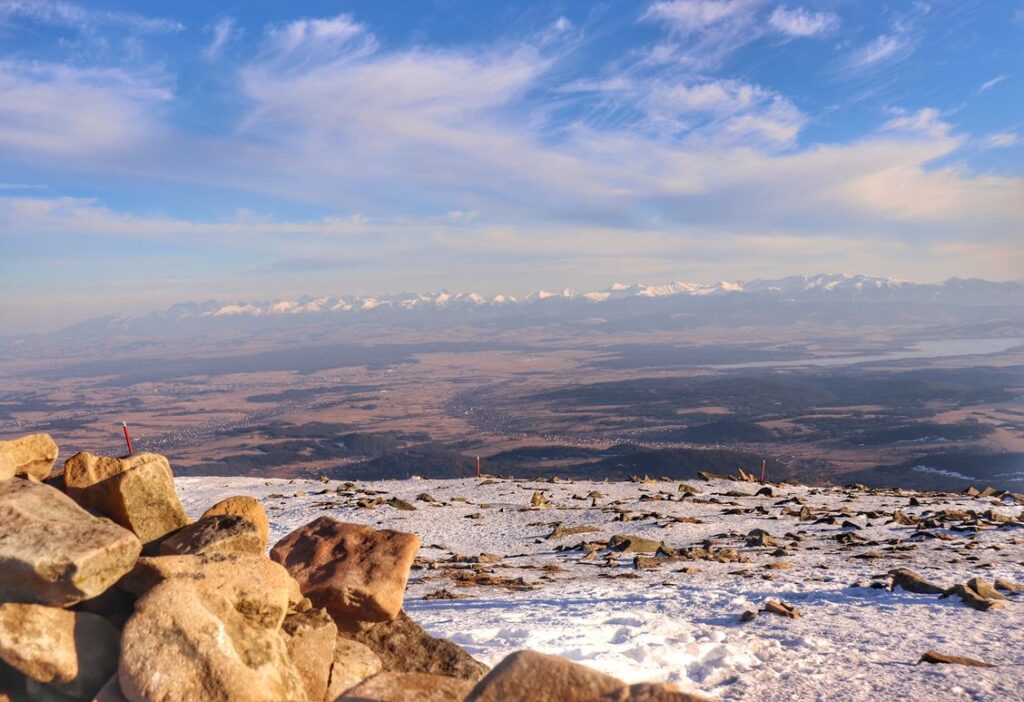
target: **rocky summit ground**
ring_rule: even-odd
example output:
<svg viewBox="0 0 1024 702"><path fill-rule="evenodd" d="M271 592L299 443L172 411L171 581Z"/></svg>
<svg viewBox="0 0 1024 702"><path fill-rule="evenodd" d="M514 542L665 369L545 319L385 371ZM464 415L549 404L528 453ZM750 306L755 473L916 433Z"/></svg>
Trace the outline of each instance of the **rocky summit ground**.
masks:
<svg viewBox="0 0 1024 702"><path fill-rule="evenodd" d="M1024 687L1024 593L1012 591L1024 581L1024 496L988 490L976 495L761 484L727 479L631 482L560 482L487 479L360 482L205 478L177 478L176 487L187 512L194 517L226 494L255 496L268 509L271 543L319 516L415 533L422 540L409 583L404 609L432 634L454 640L482 662L493 665L509 653L524 648L558 654L629 681L673 681L681 688L727 699L789 700L798 699L1018 700ZM928 652L933 660L956 655L991 666L918 662Z"/></svg>

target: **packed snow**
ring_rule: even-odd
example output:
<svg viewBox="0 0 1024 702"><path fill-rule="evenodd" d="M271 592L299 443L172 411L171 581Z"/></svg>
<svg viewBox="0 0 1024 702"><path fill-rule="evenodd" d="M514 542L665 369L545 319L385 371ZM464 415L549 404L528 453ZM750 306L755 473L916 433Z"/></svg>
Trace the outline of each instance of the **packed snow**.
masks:
<svg viewBox="0 0 1024 702"><path fill-rule="evenodd" d="M977 612L959 600L874 587L893 568L909 568L945 587L976 576L1024 583L1024 529L1017 523L1024 508L1009 495L1002 498L773 486L773 496L754 496L759 484L720 480L687 482L701 492L684 497L677 482L551 482L477 479L359 482L206 477L176 479L183 502L192 517L231 493L251 495L263 501L271 521L271 542L319 516L417 533L424 542L405 597L407 611L432 634L452 639L490 666L512 651L525 648L561 655L632 682L667 681L723 699L800 700L908 699L917 700L1020 700L1024 688L1024 594L1013 594L1003 608ZM640 536L677 548L703 545L737 549L744 561L670 560L653 569L634 568L634 553L601 551L589 560L581 560L587 551L566 549L582 542L603 541L617 534ZM992 513L976 529L931 528L923 539L915 528L890 521L894 509L921 518L945 509ZM918 663L921 654L931 649L994 663L994 669ZM750 623L739 620L744 610L760 608L770 598L796 606L802 617L793 620L764 612ZM774 556L777 547L745 545L753 529L762 529L790 553ZM592 526L593 532L546 539L559 522L562 528ZM815 513L815 520L801 521L792 513L802 508L796 497ZM551 503L544 508L530 506L537 490ZM386 503L394 497L408 502L415 511ZM434 599L443 590L465 599ZM418 500L425 492L438 502ZM831 514L834 523L816 521Z"/></svg>

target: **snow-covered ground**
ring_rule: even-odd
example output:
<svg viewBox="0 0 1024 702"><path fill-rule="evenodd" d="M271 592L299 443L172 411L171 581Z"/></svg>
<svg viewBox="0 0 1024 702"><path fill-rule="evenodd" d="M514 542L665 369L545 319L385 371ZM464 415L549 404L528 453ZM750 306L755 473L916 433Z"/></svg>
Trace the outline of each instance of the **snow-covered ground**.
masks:
<svg viewBox="0 0 1024 702"><path fill-rule="evenodd" d="M679 482L640 483L431 480L360 482L352 490L340 481L182 478L176 480L185 507L194 518L213 502L234 493L261 499L271 519L271 542L320 515L419 534L424 544L406 596L406 610L431 633L452 639L492 666L510 651L526 648L562 655L632 682L663 679L725 699L790 700L1024 700L1024 594L1014 595L1003 609L980 612L958 599L864 587L890 570L904 566L945 587L976 576L1024 583L1024 527L984 523L978 531L932 530L949 538L911 538L917 530L865 512L892 513L896 508L916 517L944 509L986 511L1017 518L1024 508L1007 499L922 495L913 507L910 492L874 493L775 485L773 497L752 495L760 485L728 481L689 481L702 492L680 501ZM600 554L583 562L584 550L555 550L585 541L605 540L617 534L638 535L678 549L711 540L716 547L737 548L747 562L673 560L651 570L634 568L632 553ZM998 666L990 669L916 663L929 649L981 659ZM767 614L742 624L742 611L759 607L770 597L795 605L802 616L795 620ZM847 509L833 524L802 521L782 509L800 510L801 504L779 502L798 496L819 517ZM453 578L475 569L510 584L460 586ZM776 546L745 546L747 534L761 528L791 554L775 557ZM556 522L565 527L592 526L598 531L546 540ZM361 508L356 501L396 497L411 503L415 512L385 504ZM472 565L466 560L481 554L501 555L500 562ZM552 503L546 508L531 508L531 496L539 489ZM422 599L442 589L469 599ZM866 541L844 545L835 537L852 532ZM768 513L722 514L761 507ZM673 521L674 517L695 517L700 523ZM635 519L615 522L622 510ZM426 492L439 502L416 500ZM590 492L602 493L593 507ZM846 519L862 528L841 526Z"/></svg>

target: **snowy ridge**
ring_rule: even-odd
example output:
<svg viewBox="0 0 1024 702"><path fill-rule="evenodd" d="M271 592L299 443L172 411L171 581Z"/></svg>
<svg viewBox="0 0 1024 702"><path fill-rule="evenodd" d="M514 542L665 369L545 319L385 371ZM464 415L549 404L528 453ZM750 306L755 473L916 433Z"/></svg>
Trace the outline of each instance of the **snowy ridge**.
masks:
<svg viewBox="0 0 1024 702"><path fill-rule="evenodd" d="M1001 610L976 611L955 597L944 598L882 587L891 568L909 568L944 587L976 577L1024 582L1024 516L1018 496L993 497L775 485L771 496L755 495L760 485L720 480L687 482L701 491L684 497L678 481L630 482L475 480L402 480L363 482L208 477L175 479L183 503L192 517L229 494L250 494L268 509L272 542L321 515L420 535L423 545L406 594L405 610L431 633L454 641L491 666L512 651L527 648L568 657L629 682L666 681L724 699L779 700L1012 700L1024 686L1024 593L1011 594ZM629 550L587 557L578 543L606 540L617 534L634 535L678 549L705 545L735 550L740 557L724 562L686 557L654 567L636 568ZM992 514L973 531L906 524L949 510ZM916 663L929 649L977 658L998 666L990 669ZM740 613L760 607L770 598L793 604L802 616L796 620L763 613L752 622L741 622ZM475 571L500 581L481 584L464 576ZM550 504L531 509L531 496L539 490ZM758 528L768 533L771 543L750 543ZM396 497L415 507L411 512L387 504ZM554 526L580 530L555 537ZM814 514L809 520L795 516L804 506ZM358 507L358 501L380 500L375 508ZM441 590L459 599L425 597ZM891 519L898 509L904 524Z"/></svg>

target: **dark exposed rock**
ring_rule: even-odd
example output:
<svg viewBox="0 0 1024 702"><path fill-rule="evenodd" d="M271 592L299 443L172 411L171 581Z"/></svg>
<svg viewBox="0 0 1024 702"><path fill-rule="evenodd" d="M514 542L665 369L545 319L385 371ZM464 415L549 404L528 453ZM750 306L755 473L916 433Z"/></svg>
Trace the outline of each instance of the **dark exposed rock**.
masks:
<svg viewBox="0 0 1024 702"><path fill-rule="evenodd" d="M427 673L476 680L487 673L488 668L474 659L460 647L449 641L432 637L402 610L393 621L379 623L363 631L345 634L346 636L367 646L382 660L384 671Z"/></svg>
<svg viewBox="0 0 1024 702"><path fill-rule="evenodd" d="M902 568L891 571L892 579L890 590L894 590L899 587L906 591L918 594L945 594L947 589L928 581L915 572L909 569Z"/></svg>
<svg viewBox="0 0 1024 702"><path fill-rule="evenodd" d="M242 516L230 514L220 514L204 517L194 523L184 527L160 542L159 549L161 555L196 555L218 553L232 553L262 555L264 551L264 543L256 524Z"/></svg>
<svg viewBox="0 0 1024 702"><path fill-rule="evenodd" d="M996 667L994 665L978 660L963 656L944 654L934 650L930 650L923 654L919 660L919 664L923 662L934 664L949 664L988 668Z"/></svg>
<svg viewBox="0 0 1024 702"><path fill-rule="evenodd" d="M420 673L406 673L382 672L367 679L346 692L338 698L338 702L461 702L472 687L473 683L463 679Z"/></svg>
<svg viewBox="0 0 1024 702"><path fill-rule="evenodd" d="M202 514L201 518L219 515L237 515L246 518L255 525L260 536L261 546L260 553L264 552L268 544L269 534L269 523L266 512L261 503L252 497L244 496L233 496L221 500L209 508Z"/></svg>
<svg viewBox="0 0 1024 702"><path fill-rule="evenodd" d="M663 542L632 535L617 534L611 537L608 542L608 548L617 551L643 553L656 552L663 544Z"/></svg>
<svg viewBox="0 0 1024 702"><path fill-rule="evenodd" d="M800 612L792 605L778 600L770 599L765 602L764 606L760 611L769 613L789 618L796 619L800 618Z"/></svg>

